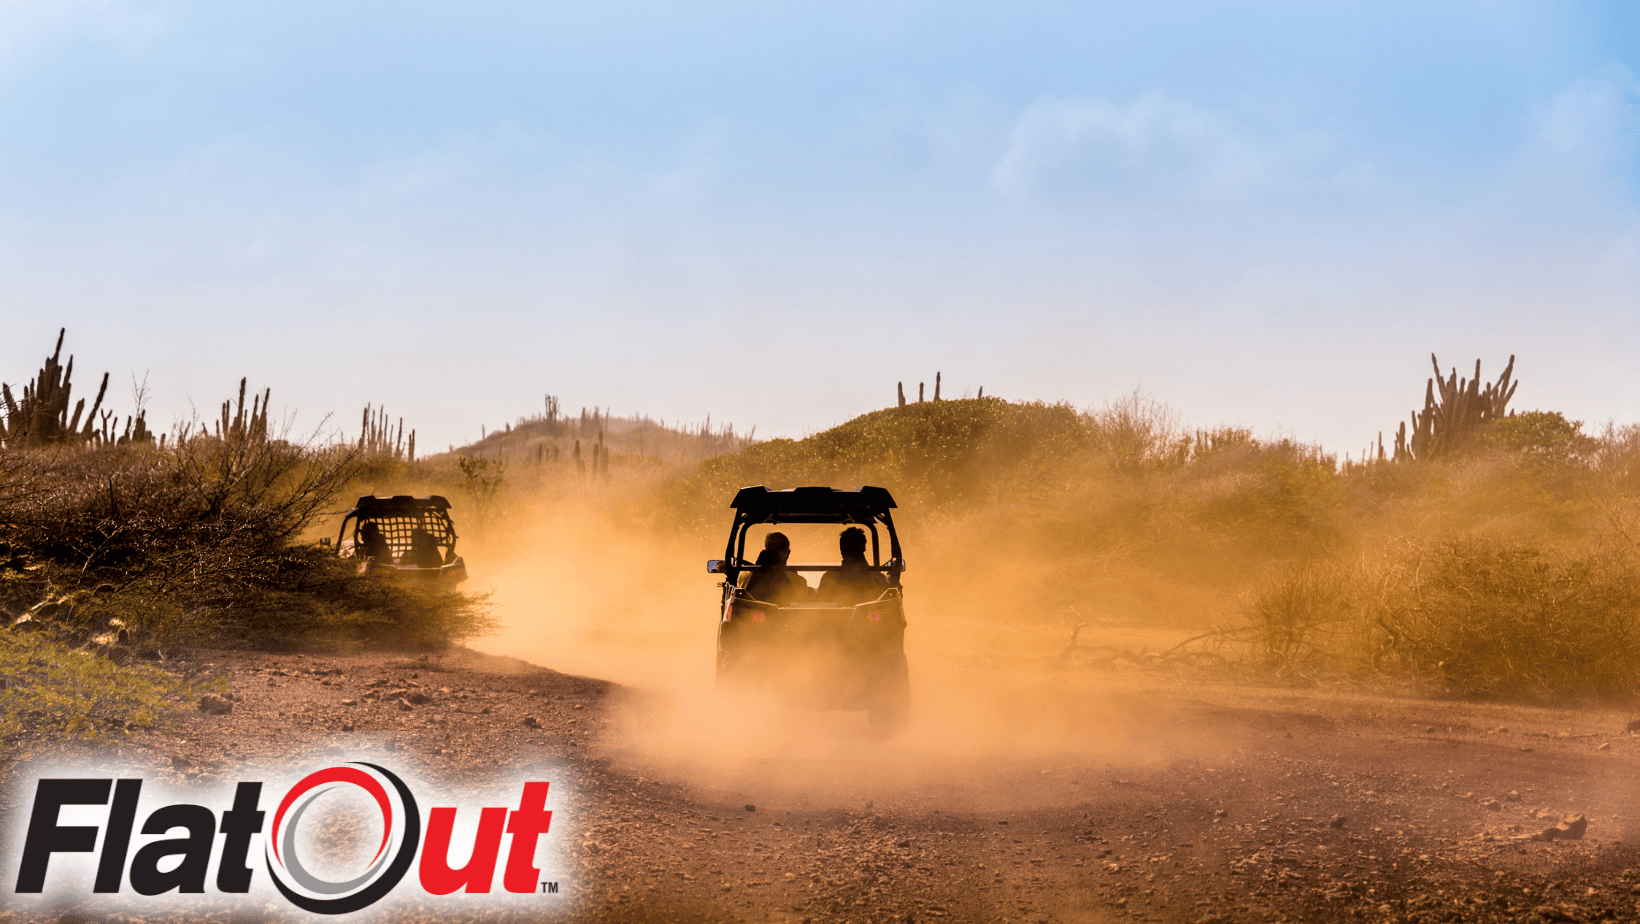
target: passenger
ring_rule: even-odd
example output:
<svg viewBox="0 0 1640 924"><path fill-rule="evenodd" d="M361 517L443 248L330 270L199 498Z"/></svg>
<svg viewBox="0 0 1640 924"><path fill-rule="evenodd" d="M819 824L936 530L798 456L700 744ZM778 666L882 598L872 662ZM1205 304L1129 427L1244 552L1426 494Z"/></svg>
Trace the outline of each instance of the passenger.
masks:
<svg viewBox="0 0 1640 924"><path fill-rule="evenodd" d="M392 564L394 559L390 545L377 524L373 522L367 522L360 528L358 557L386 564Z"/></svg>
<svg viewBox="0 0 1640 924"><path fill-rule="evenodd" d="M783 533L771 532L765 538L763 551L759 553L756 564L760 570L743 573L740 585L752 598L783 606L812 596L807 582L802 575L788 569L786 565L791 553L789 540Z"/></svg>
<svg viewBox="0 0 1640 924"><path fill-rule="evenodd" d="M821 579L817 596L822 600L846 606L851 606L877 599L888 586L887 577L873 569L865 556L867 540L865 532L857 527L850 527L840 534L841 571L827 571Z"/></svg>
<svg viewBox="0 0 1640 924"><path fill-rule="evenodd" d="M434 536L426 528L418 527L412 531L410 550L400 559L400 564L410 565L423 568L437 568L443 565L443 555Z"/></svg>

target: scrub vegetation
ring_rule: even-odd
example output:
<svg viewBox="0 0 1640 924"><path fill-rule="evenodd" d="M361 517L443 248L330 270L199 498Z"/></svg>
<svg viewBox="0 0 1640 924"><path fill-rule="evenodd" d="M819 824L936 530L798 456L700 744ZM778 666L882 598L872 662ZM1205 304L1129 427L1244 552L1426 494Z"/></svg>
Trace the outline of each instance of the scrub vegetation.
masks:
<svg viewBox="0 0 1640 924"><path fill-rule="evenodd" d="M366 411L359 438L291 440L268 421L268 392L224 401L219 419L153 434L140 407L121 422L103 409L105 385L87 417L70 399L72 363L59 364L62 343L18 400L10 389L0 453L0 606L15 638L33 629L41 644L100 653L115 667L192 643L393 642L434 648L495 629L484 595L422 591L358 573L319 541L357 494L444 493L456 501L464 541L482 544L575 497L627 536L716 551L728 500L741 485L883 484L896 495L922 608L967 619L979 634L1019 629L1070 636L1062 663L1096 649L1102 629L1158 629L1189 641L1189 655L1296 680L1341 677L1390 680L1444 693L1522 698L1632 698L1640 687L1640 427L1609 426L1593 435L1556 411L1509 412L1512 365L1495 384L1436 374L1392 455L1380 446L1344 463L1315 445L1232 427L1189 428L1173 410L1137 392L1092 408L988 398L913 402L878 410L807 438L755 441L728 428L559 412L556 402L463 450L418 458L379 409ZM1127 660L1152 663L1167 653L1142 651Z"/></svg>
<svg viewBox="0 0 1640 924"><path fill-rule="evenodd" d="M1502 412L1513 386L1505 379L1483 390L1455 377L1432 381L1427 405L1413 420L1418 453L1344 464L1312 444L1257 437L1244 429L1186 429L1171 410L1137 393L1095 409L986 399L915 403L878 411L801 441L772 440L711 460L664 490L678 527L706 535L716 531L723 501L741 484L889 485L916 528L907 546L966 576L967 588L1013 624L1165 626L1199 635L1195 644L1230 661L1296 679L1344 676L1414 681L1429 691L1518 698L1630 698L1640 685L1640 427L1609 427L1592 437L1557 411ZM1440 427L1445 402L1460 406L1450 429Z"/></svg>
<svg viewBox="0 0 1640 924"><path fill-rule="evenodd" d="M386 645L429 650L490 633L496 626L486 594L451 592L364 574L320 542L357 495L372 493L442 493L454 496L470 513L462 528L479 528L501 512L506 490L536 487L567 471L583 486L608 483L612 446L631 447L625 466L651 451L657 462L689 460L749 443L730 428L667 428L645 420L615 420L596 410L577 419L561 417L549 397L549 414L525 420L464 453L417 459L415 433L377 407L366 407L357 437L321 432L296 436L270 416L271 390L248 394L245 380L213 419L181 422L164 433L149 429L142 385L135 386L131 413L116 415L106 373L90 400L75 393L74 364L61 336L32 379L0 388L0 640L7 646L0 653L0 737L24 728L80 736L149 723L193 688L149 668L194 645Z"/></svg>
<svg viewBox="0 0 1640 924"><path fill-rule="evenodd" d="M0 460L0 604L17 630L40 631L64 643L160 657L177 645L228 640L273 643L321 637L390 637L424 645L468 636L487 627L480 597L430 592L357 576L353 566L308 539L307 530L332 512L375 458L361 446L288 438L268 422L268 391L246 402L245 382L209 427L193 421L157 437L147 429L140 408L125 427L75 427L84 399L70 411L72 359L60 365L61 342L18 403L7 388L8 423Z"/></svg>
<svg viewBox="0 0 1640 924"><path fill-rule="evenodd" d="M40 633L0 633L0 724L0 742L25 734L54 739L73 738L94 740L152 726L182 710L182 704L203 692L221 688L220 682L181 677L149 665L120 665L83 648L76 648Z"/></svg>

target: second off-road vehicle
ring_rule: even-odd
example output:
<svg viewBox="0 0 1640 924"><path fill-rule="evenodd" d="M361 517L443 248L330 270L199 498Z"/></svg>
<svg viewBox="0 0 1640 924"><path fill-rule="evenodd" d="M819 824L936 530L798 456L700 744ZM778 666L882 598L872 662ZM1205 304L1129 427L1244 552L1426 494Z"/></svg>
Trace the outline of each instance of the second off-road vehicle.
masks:
<svg viewBox="0 0 1640 924"><path fill-rule="evenodd" d="M468 577L464 561L455 551L457 535L449 513L450 505L444 496L361 496L354 508L346 512L336 541L339 555L357 562L361 573L383 573L392 577L423 580L453 587Z"/></svg>

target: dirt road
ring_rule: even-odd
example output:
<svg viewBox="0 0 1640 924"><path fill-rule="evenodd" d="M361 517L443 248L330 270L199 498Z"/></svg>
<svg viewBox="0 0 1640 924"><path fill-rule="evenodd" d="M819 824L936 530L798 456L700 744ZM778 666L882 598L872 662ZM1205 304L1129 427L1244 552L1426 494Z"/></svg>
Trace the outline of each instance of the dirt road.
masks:
<svg viewBox="0 0 1640 924"><path fill-rule="evenodd" d="M246 766L309 766L366 752L386 755L410 777L472 784L545 775L564 797L551 833L565 852L558 893L507 906L468 906L472 918L595 921L1549 921L1640 920L1640 738L1625 733L1625 714L1406 700L1340 690L1255 688L1134 673L1015 674L977 670L919 690L919 724L896 742L871 742L862 717L651 695L461 650L435 660L376 655L205 653L200 662L232 682L232 714L192 716L170 736L146 734L101 759L159 766L180 788L239 778ZM448 905L395 906L393 920L450 919ZM1559 825L1583 836L1531 839L1576 813L1587 825ZM12 764L10 774L26 773L37 756Z"/></svg>

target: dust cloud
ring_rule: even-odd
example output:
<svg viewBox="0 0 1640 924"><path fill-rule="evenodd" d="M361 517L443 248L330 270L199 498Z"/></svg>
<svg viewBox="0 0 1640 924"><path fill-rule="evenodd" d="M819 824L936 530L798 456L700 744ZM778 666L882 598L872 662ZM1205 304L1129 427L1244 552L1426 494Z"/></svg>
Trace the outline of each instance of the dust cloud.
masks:
<svg viewBox="0 0 1640 924"><path fill-rule="evenodd" d="M1181 729L1176 696L1160 695L1172 681L1066 668L1062 658L1073 621L1099 611L1055 612L1027 586L1042 567L976 539L964 524L921 522L913 509L896 511L906 558L907 653L911 671L912 717L904 732L886 741L873 738L864 712L798 710L761 697L722 693L715 688L714 655L721 578L706 572L706 560L722 557L730 518L726 497L721 533L697 536L619 522L610 505L585 496L556 500L479 537L466 550L475 590L491 590L502 629L472 646L569 673L615 681L627 688L600 747L630 773L682 783L703 792L772 805L857 807L866 802L956 809L981 805L1058 803L1126 768L1234 747ZM1155 650L1183 637L1177 629L1145 631L1090 624L1080 639ZM783 528L793 539L792 562L835 560L837 526Z"/></svg>

